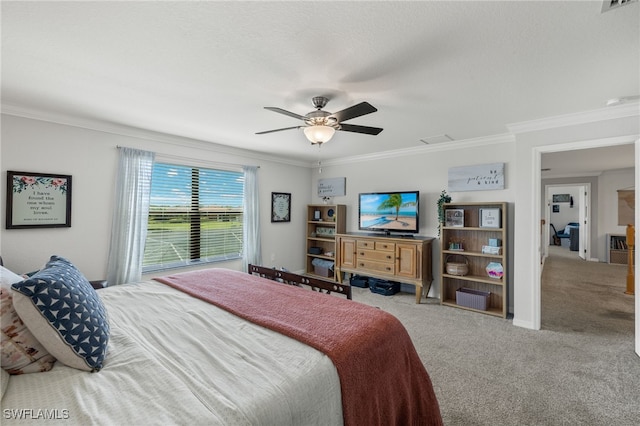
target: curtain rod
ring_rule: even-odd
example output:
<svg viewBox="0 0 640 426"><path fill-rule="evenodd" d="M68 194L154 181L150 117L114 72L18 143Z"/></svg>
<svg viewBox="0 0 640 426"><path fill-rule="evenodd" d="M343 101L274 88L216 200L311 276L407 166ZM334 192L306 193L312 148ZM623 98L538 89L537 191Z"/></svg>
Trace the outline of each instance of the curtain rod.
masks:
<svg viewBox="0 0 640 426"><path fill-rule="evenodd" d="M234 163L228 162L230 163L208 160L198 159L190 157L180 156L173 154L169 154L154 152L156 155L169 160L173 159L188 162L197 162L212 165L241 167L248 166L252 166L260 169L260 166L256 165L244 164ZM116 148L129 148L120 145L116 145Z"/></svg>

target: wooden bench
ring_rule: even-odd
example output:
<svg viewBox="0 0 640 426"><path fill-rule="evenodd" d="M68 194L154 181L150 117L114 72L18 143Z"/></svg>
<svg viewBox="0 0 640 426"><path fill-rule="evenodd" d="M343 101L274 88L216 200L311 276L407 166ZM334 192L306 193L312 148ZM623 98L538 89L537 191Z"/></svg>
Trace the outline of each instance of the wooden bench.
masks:
<svg viewBox="0 0 640 426"><path fill-rule="evenodd" d="M324 280L274 269L250 264L248 267L248 273L272 280L278 281L286 284L300 286L309 286L312 290L328 294L332 292L345 295L348 299L352 299L351 287L348 285Z"/></svg>

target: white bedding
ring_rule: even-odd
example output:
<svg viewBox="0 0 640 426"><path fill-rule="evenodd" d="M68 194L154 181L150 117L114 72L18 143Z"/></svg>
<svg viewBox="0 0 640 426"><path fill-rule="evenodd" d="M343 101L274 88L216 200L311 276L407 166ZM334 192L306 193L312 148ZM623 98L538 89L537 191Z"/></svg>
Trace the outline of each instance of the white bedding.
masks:
<svg viewBox="0 0 640 426"><path fill-rule="evenodd" d="M25 418L41 425L43 418L53 418L65 424L97 424L108 425L137 424L312 425L342 425L341 395L338 375L330 359L318 351L299 342L241 319L205 302L154 281L113 287L98 291L108 310L111 328L109 350L103 369L95 374L68 368L58 362L50 372L12 376L2 402L2 424L28 424Z"/></svg>

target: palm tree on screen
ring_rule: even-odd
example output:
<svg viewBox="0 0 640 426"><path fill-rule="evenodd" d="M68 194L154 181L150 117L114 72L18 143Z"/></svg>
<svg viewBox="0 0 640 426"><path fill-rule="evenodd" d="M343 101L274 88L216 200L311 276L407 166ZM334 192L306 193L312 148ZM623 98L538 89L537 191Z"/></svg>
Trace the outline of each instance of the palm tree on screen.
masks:
<svg viewBox="0 0 640 426"><path fill-rule="evenodd" d="M401 194L390 194L388 198L379 205L377 209L382 210L391 208L395 209L396 213L395 221L399 220L398 219L399 213L400 208L406 206L415 205L415 202L411 202L403 203Z"/></svg>

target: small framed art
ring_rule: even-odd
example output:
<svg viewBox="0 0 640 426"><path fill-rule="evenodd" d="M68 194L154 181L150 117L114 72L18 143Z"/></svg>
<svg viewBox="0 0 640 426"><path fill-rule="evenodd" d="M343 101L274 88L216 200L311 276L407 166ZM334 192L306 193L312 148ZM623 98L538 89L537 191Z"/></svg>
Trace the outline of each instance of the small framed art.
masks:
<svg viewBox="0 0 640 426"><path fill-rule="evenodd" d="M67 175L27 172L7 171L6 229L41 228L71 227L71 176Z"/></svg>
<svg viewBox="0 0 640 426"><path fill-rule="evenodd" d="M271 222L290 222L291 218L291 194L289 193L272 192L271 209Z"/></svg>
<svg viewBox="0 0 640 426"><path fill-rule="evenodd" d="M553 194L552 199L553 203L569 203L571 198L571 195L569 194Z"/></svg>
<svg viewBox="0 0 640 426"><path fill-rule="evenodd" d="M445 209L445 226L450 227L464 227L464 209Z"/></svg>
<svg viewBox="0 0 640 426"><path fill-rule="evenodd" d="M501 212L499 208L484 208L479 210L479 219L480 227L491 228L501 228L500 220Z"/></svg>

